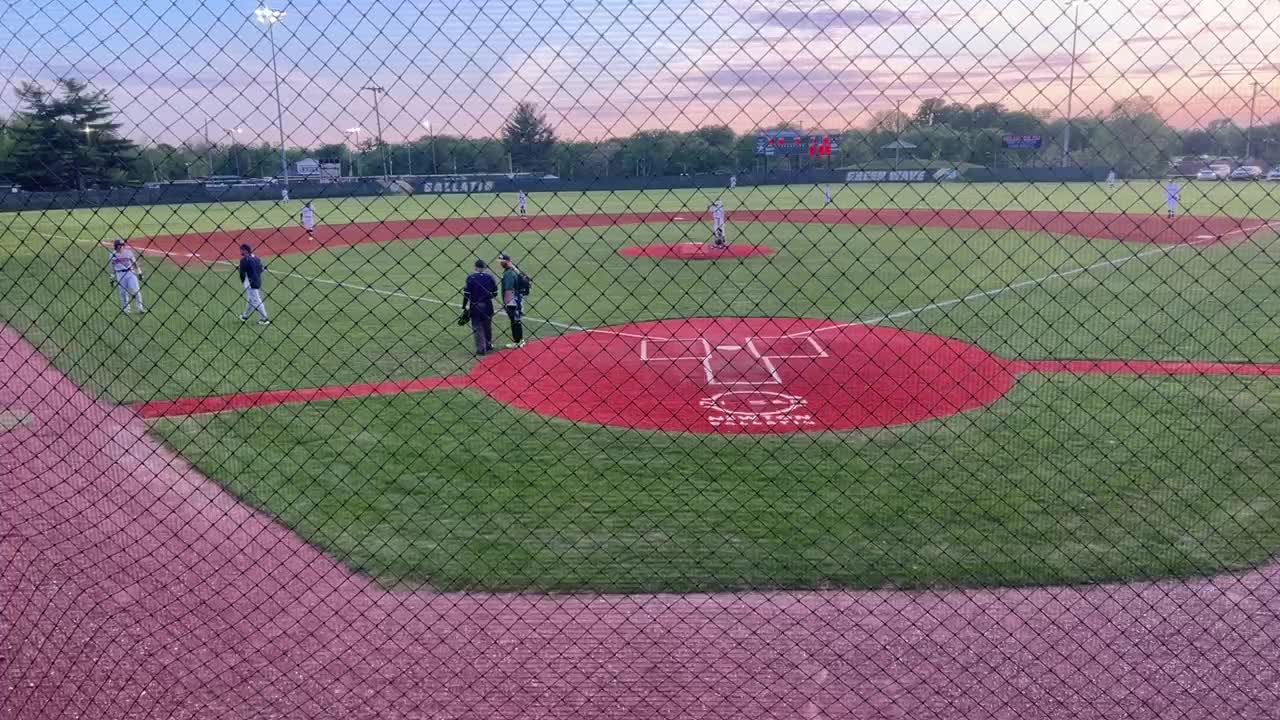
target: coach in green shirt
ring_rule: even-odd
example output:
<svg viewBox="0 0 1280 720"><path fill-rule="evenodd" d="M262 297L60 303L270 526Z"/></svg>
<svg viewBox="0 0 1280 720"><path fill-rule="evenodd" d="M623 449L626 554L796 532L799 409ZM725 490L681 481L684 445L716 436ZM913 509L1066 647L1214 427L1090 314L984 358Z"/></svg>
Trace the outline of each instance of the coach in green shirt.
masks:
<svg viewBox="0 0 1280 720"><path fill-rule="evenodd" d="M500 257L500 264L503 269L501 281L501 289L504 306L510 320L513 343L507 347L520 347L524 346L523 335L522 312L523 302L521 292L520 272L508 254L502 253Z"/></svg>

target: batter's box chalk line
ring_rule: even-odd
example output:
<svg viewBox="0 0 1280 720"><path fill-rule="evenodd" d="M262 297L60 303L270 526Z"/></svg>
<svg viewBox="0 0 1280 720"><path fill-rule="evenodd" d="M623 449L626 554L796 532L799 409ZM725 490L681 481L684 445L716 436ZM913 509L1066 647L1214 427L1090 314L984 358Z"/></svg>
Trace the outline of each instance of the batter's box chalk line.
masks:
<svg viewBox="0 0 1280 720"><path fill-rule="evenodd" d="M750 336L739 342L728 339L714 343L705 337L687 338L641 338L638 349L641 361L647 363L661 362L666 363L694 362L701 366L708 386L744 386L783 385L784 381L775 361L820 359L830 356L811 334L803 337L775 336Z"/></svg>

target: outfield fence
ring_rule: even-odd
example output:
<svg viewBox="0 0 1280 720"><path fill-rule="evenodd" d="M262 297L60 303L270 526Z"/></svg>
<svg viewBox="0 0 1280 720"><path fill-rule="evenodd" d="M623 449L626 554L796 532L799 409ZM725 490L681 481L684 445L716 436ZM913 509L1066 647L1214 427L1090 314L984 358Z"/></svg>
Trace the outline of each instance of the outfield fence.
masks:
<svg viewBox="0 0 1280 720"><path fill-rule="evenodd" d="M335 182L304 181L291 183L288 191L293 201L411 194L484 195L514 193L520 190L537 193L678 190L696 189L714 193L728 187L732 178L735 187L862 183L933 182L1024 183L1073 183L1105 181L1109 171L1104 168L969 168L962 170L941 165L923 170L906 171L886 169L819 170L758 175L710 174L642 177L526 178L485 175L397 176L406 186L394 186L367 180ZM0 195L0 212L171 204L234 203L281 200L282 186L275 180L240 187L197 184L166 184L155 186L57 192L30 192L19 189Z"/></svg>
<svg viewBox="0 0 1280 720"><path fill-rule="evenodd" d="M0 12L0 718L558 718L1263 719L1280 717L1280 16L1268 2L796 3L719 0L204 3L17 0Z"/></svg>

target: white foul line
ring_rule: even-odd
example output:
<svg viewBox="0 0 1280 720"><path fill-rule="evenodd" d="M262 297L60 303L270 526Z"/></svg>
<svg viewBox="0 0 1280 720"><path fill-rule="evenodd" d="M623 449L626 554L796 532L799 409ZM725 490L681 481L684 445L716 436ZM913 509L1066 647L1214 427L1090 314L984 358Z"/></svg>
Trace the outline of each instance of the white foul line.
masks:
<svg viewBox="0 0 1280 720"><path fill-rule="evenodd" d="M1135 254L1103 261L1022 281L998 288L974 292L962 297L936 302L873 317L806 330L781 336L795 338L827 331L862 325L870 325L917 315L926 312L945 308L978 299L994 297L1007 292L1040 285L1051 280L1065 278L1100 268L1109 267L1117 267L1135 259L1170 252L1203 244L1210 240L1197 240L1188 242L1169 245ZM1265 226L1259 226L1249 231L1259 229Z"/></svg>
<svg viewBox="0 0 1280 720"><path fill-rule="evenodd" d="M281 272L264 268L266 272L280 276L295 278L309 282L331 285L362 292L367 292L389 297L397 297L416 302L423 302L461 309L461 305L455 305L448 302L425 296L418 296L398 291L392 291L319 277L313 277L291 272ZM583 331L591 331L580 326L532 317L525 317L526 320L542 323L568 330ZM139 251L159 254L167 256L190 257L201 257L197 254L177 253L138 246ZM35 231L50 237L60 237L74 242L91 243L97 245L103 244L89 240L76 240L65 235ZM211 263L236 268L237 263L217 258Z"/></svg>
<svg viewBox="0 0 1280 720"><path fill-rule="evenodd" d="M881 315L876 317L841 323L779 336L791 338L810 336L821 332L894 320L983 298L994 297L1003 293L1045 283L1051 280L1069 277L1103 267L1117 267L1132 260L1191 247L1239 234L1249 234L1262 229L1280 226L1280 220L1261 223L1249 228L1241 227L1218 236L1197 236L1196 240L1159 247L1143 252L1054 273L1037 278L1021 281L1004 287L975 292L965 296ZM377 288L318 277L312 277L290 272L279 272L266 269L267 273L300 279L312 283L321 283L358 291L457 308L461 306L425 296L417 296L397 291L382 290ZM675 339L601 329L590 329L582 326L533 317L525 319L567 330L605 334L642 339ZM199 257L195 254L169 252L147 248L138 248L144 252L152 252L170 256ZM48 233L31 228L34 232L75 242L90 242L55 233ZM237 267L235 263L220 259L212 262Z"/></svg>

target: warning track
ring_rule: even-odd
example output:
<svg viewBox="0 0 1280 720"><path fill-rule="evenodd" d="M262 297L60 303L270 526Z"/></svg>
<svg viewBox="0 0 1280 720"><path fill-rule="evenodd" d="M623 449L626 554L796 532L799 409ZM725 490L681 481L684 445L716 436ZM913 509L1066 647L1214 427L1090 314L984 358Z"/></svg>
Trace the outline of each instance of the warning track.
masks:
<svg viewBox="0 0 1280 720"><path fill-rule="evenodd" d="M245 507L150 437L135 411L95 402L10 330L0 330L0 406L31 419L0 434L0 679L0 716L17 720L58 717L377 718L440 717L659 718L793 717L1066 718L1273 718L1280 686L1280 568L1273 564L1252 572L1209 579L1090 587L920 592L784 592L683 595L531 595L386 591L345 569L267 517Z"/></svg>
<svg viewBox="0 0 1280 720"><path fill-rule="evenodd" d="M446 238L677 222L701 222L699 212L684 211L616 214L585 214L402 220L318 226L314 240L300 227L258 228L132 238L131 244L164 255L178 264L205 263L238 258L238 244L249 242L261 256L314 252L321 249L402 240ZM972 230L1038 232L1128 242L1173 244L1191 241L1238 241L1257 231L1273 227L1275 223L1219 216L1183 216L1171 221L1158 215L1084 212L934 209L796 209L786 210L734 211L727 216L733 222L850 224Z"/></svg>

